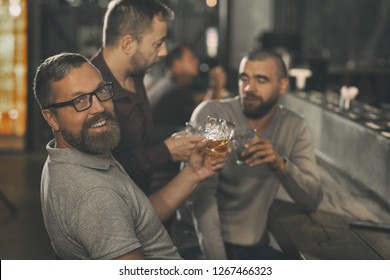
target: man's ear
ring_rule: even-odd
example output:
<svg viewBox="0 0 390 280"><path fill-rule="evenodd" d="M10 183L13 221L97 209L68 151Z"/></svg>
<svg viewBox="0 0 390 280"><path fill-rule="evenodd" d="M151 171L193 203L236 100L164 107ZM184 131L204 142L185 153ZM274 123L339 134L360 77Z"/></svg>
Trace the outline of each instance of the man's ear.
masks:
<svg viewBox="0 0 390 280"><path fill-rule="evenodd" d="M127 55L128 55L132 56L135 52L137 48L137 42L132 35L124 35L120 40L121 47L123 52Z"/></svg>
<svg viewBox="0 0 390 280"><path fill-rule="evenodd" d="M289 79L287 76L286 78L282 78L280 81L279 89L279 93L280 95L284 95L287 91L289 87Z"/></svg>
<svg viewBox="0 0 390 280"><path fill-rule="evenodd" d="M44 118L45 118L47 122L54 131L58 131L59 130L59 126L57 120L57 119L54 113L48 109L44 109L43 111L42 109L42 114Z"/></svg>

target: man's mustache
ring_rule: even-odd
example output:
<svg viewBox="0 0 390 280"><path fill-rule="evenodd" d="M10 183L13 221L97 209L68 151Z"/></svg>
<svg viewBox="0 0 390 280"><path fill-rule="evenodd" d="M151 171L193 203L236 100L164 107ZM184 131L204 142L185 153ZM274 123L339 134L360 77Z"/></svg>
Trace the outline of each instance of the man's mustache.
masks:
<svg viewBox="0 0 390 280"><path fill-rule="evenodd" d="M255 95L254 93L250 91L246 91L244 96L244 100L247 99L254 99L258 100L263 101L263 98Z"/></svg>
<svg viewBox="0 0 390 280"><path fill-rule="evenodd" d="M93 117L85 122L85 127L89 127L93 124L102 119L108 119L106 120L116 121L116 119L114 115L107 111L105 111L100 114Z"/></svg>

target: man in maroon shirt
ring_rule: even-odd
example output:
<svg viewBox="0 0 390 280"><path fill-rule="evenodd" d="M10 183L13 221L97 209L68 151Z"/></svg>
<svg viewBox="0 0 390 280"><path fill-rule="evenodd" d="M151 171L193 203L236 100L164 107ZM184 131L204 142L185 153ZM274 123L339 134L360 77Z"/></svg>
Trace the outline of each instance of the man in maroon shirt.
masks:
<svg viewBox="0 0 390 280"><path fill-rule="evenodd" d="M173 18L173 12L157 0L117 0L111 1L105 16L103 30L103 46L91 61L100 71L105 81L113 82L115 94L113 98L115 112L121 128L121 141L113 153L117 160L121 163L128 174L146 194L150 194L150 186L153 170L160 165L172 161L186 161L196 144L201 138L197 136L190 137L177 134L156 145L151 147L152 114L143 82L144 72L162 57L167 56L167 49L165 43L168 22Z"/></svg>

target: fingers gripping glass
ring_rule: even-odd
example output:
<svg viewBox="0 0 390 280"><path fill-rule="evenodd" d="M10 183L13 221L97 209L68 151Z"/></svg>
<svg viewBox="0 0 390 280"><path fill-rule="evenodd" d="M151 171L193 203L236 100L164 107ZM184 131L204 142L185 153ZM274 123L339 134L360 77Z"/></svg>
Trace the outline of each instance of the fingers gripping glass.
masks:
<svg viewBox="0 0 390 280"><path fill-rule="evenodd" d="M92 105L92 96L96 96L99 101L102 102L106 101L112 98L113 96L112 82L105 82L103 85L94 91L90 93L86 93L79 96L69 101L57 103L54 103L47 106L47 108L53 107L54 108L58 108L72 105L77 112L80 112L89 109Z"/></svg>

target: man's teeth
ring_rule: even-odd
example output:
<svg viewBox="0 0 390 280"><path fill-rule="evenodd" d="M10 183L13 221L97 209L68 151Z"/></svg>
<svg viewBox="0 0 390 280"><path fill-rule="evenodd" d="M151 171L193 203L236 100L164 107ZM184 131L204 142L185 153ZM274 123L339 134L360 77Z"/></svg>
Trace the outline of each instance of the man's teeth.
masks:
<svg viewBox="0 0 390 280"><path fill-rule="evenodd" d="M106 124L108 122L105 120L103 120L101 121L97 123L96 123L90 127L93 128L100 127Z"/></svg>

